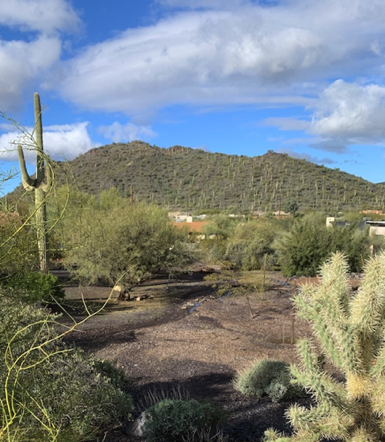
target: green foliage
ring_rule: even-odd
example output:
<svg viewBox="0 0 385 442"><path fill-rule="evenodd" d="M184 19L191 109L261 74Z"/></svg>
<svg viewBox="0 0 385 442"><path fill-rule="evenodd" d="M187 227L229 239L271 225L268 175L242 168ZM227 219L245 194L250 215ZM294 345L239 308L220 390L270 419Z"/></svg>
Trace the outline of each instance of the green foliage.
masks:
<svg viewBox="0 0 385 442"><path fill-rule="evenodd" d="M235 388L244 394L260 398L267 395L273 402L277 402L282 399L288 399L304 395L299 388L292 386L290 382L291 378L289 371L289 364L280 361L264 359L259 361L248 369L238 374L234 382Z"/></svg>
<svg viewBox="0 0 385 442"><path fill-rule="evenodd" d="M174 266L181 267L192 260L192 250L188 245L188 237L187 232L177 229L171 224L165 211L153 205L136 204L132 207L128 207L125 199L116 197L116 189L111 189L98 202L93 201L74 215L69 215L63 220L61 233L65 251L64 263L82 283L94 284L103 281L113 285L119 280L127 287L140 283L154 273L162 268L171 272Z"/></svg>
<svg viewBox="0 0 385 442"><path fill-rule="evenodd" d="M288 201L295 201L300 211L308 209L334 211L352 208L383 208L385 200L385 185L377 185L349 174L285 155L272 152L252 158L241 156L204 152L198 149L176 146L164 149L138 141L126 144L113 144L94 149L70 162L69 167L80 190L96 195L114 185L124 196L129 197L130 185L133 185L135 201L147 202L169 207L199 210L207 209L224 210L233 207L234 212L251 212L257 210L272 212L284 209Z"/></svg>
<svg viewBox="0 0 385 442"><path fill-rule="evenodd" d="M285 212L289 213L293 215L297 215L295 214L297 213L299 208L298 209L298 204L294 201L290 201L286 204L285 208Z"/></svg>
<svg viewBox="0 0 385 442"><path fill-rule="evenodd" d="M55 318L44 309L25 304L3 290L0 294L1 306L0 315L0 440L24 442L37 441L79 442L93 439L101 431L117 424L127 417L132 408L131 398L114 385L106 375L105 365L76 348L70 348L62 342Z"/></svg>
<svg viewBox="0 0 385 442"><path fill-rule="evenodd" d="M39 302L51 302L54 300L59 300L64 298L65 294L64 290L57 277L51 274L44 274L40 272L27 272L21 272L3 281L3 286L7 287L9 291L12 290L25 301L30 303Z"/></svg>
<svg viewBox="0 0 385 442"><path fill-rule="evenodd" d="M385 347L384 343L385 311L385 252L369 260L365 266L365 275L357 292L352 291L348 278L348 262L341 253L336 253L322 266L320 283L316 285L311 284L303 286L300 294L295 299L298 315L311 323L318 345L311 340L303 339L297 345L302 362L301 366L291 366L291 373L295 384L303 387L313 395L316 405L309 409L296 405L292 406L287 413L294 431L293 437L287 440L308 442L313 441L336 440L349 442L366 441L385 441ZM328 374L327 367L340 372L345 380L340 381ZM267 442L279 440L277 434L272 431L265 434ZM329 364L320 364L320 357L326 357Z"/></svg>
<svg viewBox="0 0 385 442"><path fill-rule="evenodd" d="M348 259L350 271L355 272L361 271L363 260L369 256L370 252L370 246L368 229L359 230L357 223L348 224L342 227L336 226L326 227L326 217L321 213L317 214L310 214L297 221L290 232L283 238L277 246L280 255L279 260L283 274L287 276L299 275L312 276L316 276L320 267L333 252L340 251L344 252Z"/></svg>
<svg viewBox="0 0 385 442"><path fill-rule="evenodd" d="M277 230L272 221L262 219L258 219L243 223L238 224L228 242L224 259L231 263L234 268L245 270L259 270L264 268L266 259L267 268L271 268L276 262L275 252L273 248L273 243L278 234Z"/></svg>
<svg viewBox="0 0 385 442"><path fill-rule="evenodd" d="M22 225L22 221L17 213L12 213L0 212L0 272L1 280L20 271L20 269L31 270L38 264L38 258L36 238L33 231L25 227L21 229Z"/></svg>
<svg viewBox="0 0 385 442"><path fill-rule="evenodd" d="M172 399L164 399L146 410L147 421L144 427L144 435L146 442L200 442L202 434L208 435L206 441L213 440L211 439L217 432L218 426L224 419L223 411L219 408L209 403L201 403L195 400L188 401Z"/></svg>

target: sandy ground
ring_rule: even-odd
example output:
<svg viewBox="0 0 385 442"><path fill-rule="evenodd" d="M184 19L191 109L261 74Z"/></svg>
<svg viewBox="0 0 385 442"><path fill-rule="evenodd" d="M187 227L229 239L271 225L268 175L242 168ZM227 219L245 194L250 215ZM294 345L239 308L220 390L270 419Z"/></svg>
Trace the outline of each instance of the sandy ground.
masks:
<svg viewBox="0 0 385 442"><path fill-rule="evenodd" d="M229 414L229 420L223 430L229 442L259 441L265 430L271 427L281 430L290 430L283 414L289 403L273 404L265 399L259 400L247 397L234 390L233 381L236 372L263 358L279 359L290 363L297 361L296 348L292 342L300 337L311 336L311 331L306 323L298 319L293 322L292 298L295 290L294 284L275 274L270 274L270 289L264 293L251 293L248 302L245 296L229 295L218 299L212 286L203 280L204 274L199 272L174 281L167 290L166 280L158 279L135 291L136 297L149 296L145 301L113 302L103 313L91 319L69 338L98 357L114 361L134 383L135 387L132 392L139 413L144 406L143 399L148 391L168 392L176 388L189 397L201 400L209 400L222 406ZM106 435L105 441L128 441L141 440L117 431ZM100 288L90 289L89 298L100 298L107 290ZM74 290L80 289L68 287L67 292L74 296Z"/></svg>

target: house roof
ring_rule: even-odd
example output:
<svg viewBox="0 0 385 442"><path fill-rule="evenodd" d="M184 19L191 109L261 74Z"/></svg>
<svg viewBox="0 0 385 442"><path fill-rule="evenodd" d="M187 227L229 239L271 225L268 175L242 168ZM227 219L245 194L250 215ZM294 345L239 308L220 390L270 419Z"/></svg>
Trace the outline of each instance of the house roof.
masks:
<svg viewBox="0 0 385 442"><path fill-rule="evenodd" d="M172 224L178 227L179 228L186 228L190 231L188 232L201 232L202 228L210 222L207 221L202 221L198 222L173 222Z"/></svg>

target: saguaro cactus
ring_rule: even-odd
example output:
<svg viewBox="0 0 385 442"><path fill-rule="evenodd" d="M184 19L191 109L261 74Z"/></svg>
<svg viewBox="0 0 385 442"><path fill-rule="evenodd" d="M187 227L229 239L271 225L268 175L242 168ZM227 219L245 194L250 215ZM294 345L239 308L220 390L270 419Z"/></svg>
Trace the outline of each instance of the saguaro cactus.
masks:
<svg viewBox="0 0 385 442"><path fill-rule="evenodd" d="M34 107L35 121L33 145L36 150L36 178L32 178L28 175L22 146L18 144L18 151L19 163L21 171L23 185L26 190L35 192L35 216L38 248L40 269L43 273L47 273L47 233L46 206L45 202L47 193L51 186L51 177L50 168L46 166L46 159L43 147L43 132L41 106L39 94L35 92L34 97Z"/></svg>
<svg viewBox="0 0 385 442"><path fill-rule="evenodd" d="M312 325L323 355L327 357L326 365L332 364L343 374L344 380L338 381L326 372L314 345L308 340L302 340L299 344L299 350L302 360L302 367L292 366L291 370L295 383L301 385L314 395L316 405L308 409L295 405L291 407L287 414L295 431L293 437L285 437L270 429L265 433L266 441L300 441L313 442L325 439L356 442L385 442L385 252L367 262L365 269L365 276L357 293L352 291L347 278L347 263L342 254L337 253L322 267L320 284L303 286L301 294L294 299L299 315L309 321Z"/></svg>

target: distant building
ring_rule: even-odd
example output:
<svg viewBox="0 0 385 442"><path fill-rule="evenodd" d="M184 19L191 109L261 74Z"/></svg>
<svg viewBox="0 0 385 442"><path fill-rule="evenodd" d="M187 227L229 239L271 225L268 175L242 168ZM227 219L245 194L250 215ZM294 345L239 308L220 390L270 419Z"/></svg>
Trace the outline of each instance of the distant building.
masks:
<svg viewBox="0 0 385 442"><path fill-rule="evenodd" d="M173 219L177 222L186 222L190 223L193 221L193 217L189 214L186 212L169 212L168 214L169 218Z"/></svg>
<svg viewBox="0 0 385 442"><path fill-rule="evenodd" d="M370 235L373 234L378 235L385 236L385 221L366 221L366 224L369 225L369 231Z"/></svg>
<svg viewBox="0 0 385 442"><path fill-rule="evenodd" d="M290 213L288 213L284 211L277 211L272 214L275 216L279 216L277 217L284 216L290 216Z"/></svg>

